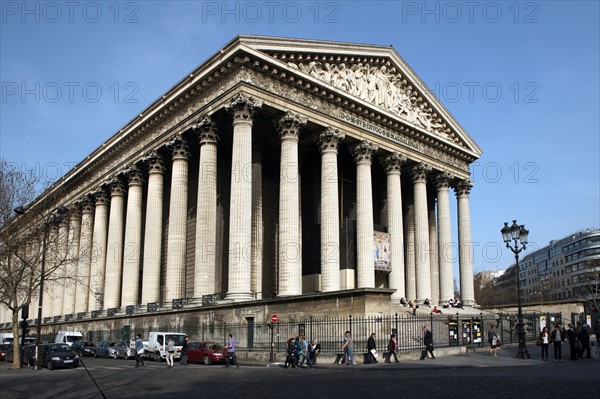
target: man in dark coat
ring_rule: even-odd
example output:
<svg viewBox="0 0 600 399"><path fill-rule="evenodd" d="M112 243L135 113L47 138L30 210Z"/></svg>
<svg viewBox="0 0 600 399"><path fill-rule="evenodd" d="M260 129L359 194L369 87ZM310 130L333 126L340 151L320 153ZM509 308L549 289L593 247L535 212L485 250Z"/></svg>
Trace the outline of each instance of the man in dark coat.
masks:
<svg viewBox="0 0 600 399"><path fill-rule="evenodd" d="M428 330L427 326L424 326L422 329L424 335L423 340L425 348L422 352L421 355L420 360L423 360L431 354L431 358L435 360L435 357L433 353L433 340L431 331Z"/></svg>
<svg viewBox="0 0 600 399"><path fill-rule="evenodd" d="M583 358L584 353L587 353L586 359L591 359L590 336L590 329L588 325L584 324L579 331L578 338L581 344L581 349L579 355L580 358Z"/></svg>
<svg viewBox="0 0 600 399"><path fill-rule="evenodd" d="M367 347L368 351L366 359L366 363L376 363L378 362L376 358L374 353L376 353L375 333L372 333L368 339L367 343Z"/></svg>
<svg viewBox="0 0 600 399"><path fill-rule="evenodd" d="M577 348L578 339L578 335L576 331L574 330L573 326L570 322L568 325L567 336L569 341L570 351L570 360L577 360L578 358L579 352Z"/></svg>

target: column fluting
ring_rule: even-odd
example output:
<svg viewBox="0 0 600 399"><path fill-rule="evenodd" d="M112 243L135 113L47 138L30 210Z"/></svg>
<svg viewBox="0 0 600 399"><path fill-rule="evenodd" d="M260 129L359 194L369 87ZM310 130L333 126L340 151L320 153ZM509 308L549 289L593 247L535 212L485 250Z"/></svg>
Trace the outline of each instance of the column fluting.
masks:
<svg viewBox="0 0 600 399"><path fill-rule="evenodd" d="M329 127L319 136L318 146L322 155L321 160L321 246L321 292L340 291L340 223L338 189L338 162L337 158L339 143L344 140L345 134L336 129Z"/></svg>

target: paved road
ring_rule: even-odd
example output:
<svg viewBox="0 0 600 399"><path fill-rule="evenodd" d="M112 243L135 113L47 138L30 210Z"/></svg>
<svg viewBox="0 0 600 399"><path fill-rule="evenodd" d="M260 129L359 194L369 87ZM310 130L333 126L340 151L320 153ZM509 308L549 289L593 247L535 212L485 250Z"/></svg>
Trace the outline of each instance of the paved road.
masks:
<svg viewBox="0 0 600 399"><path fill-rule="evenodd" d="M538 348L530 348L533 359L523 360L513 358L517 348L503 348L498 357L489 357L486 350L451 356L439 356L434 360L412 360L394 364L356 365L351 368L326 364L312 370L283 369L280 364L242 364L239 369L216 366L193 365L166 369L164 363L148 362L147 367L134 369L134 361L83 358L88 370L107 398L281 398L311 397L316 398L394 398L400 396L407 398L419 397L428 398L483 398L560 397L573 396L578 399L597 398L599 394L600 359L557 362L542 362L537 355ZM36 372L30 368L13 370L5 363L0 362L0 396L7 399L30 398L103 398L84 367L51 371L44 369Z"/></svg>

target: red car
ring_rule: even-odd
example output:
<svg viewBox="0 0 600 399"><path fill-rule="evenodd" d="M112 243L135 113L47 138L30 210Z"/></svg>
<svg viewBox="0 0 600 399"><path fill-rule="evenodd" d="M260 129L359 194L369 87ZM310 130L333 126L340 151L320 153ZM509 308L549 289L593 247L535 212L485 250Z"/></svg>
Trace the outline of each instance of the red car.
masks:
<svg viewBox="0 0 600 399"><path fill-rule="evenodd" d="M190 342L188 345L188 362L201 362L207 365L218 363L225 363L227 358L227 352L223 344L212 342Z"/></svg>
<svg viewBox="0 0 600 399"><path fill-rule="evenodd" d="M9 348L12 344L10 343L3 343L1 344L0 345L0 360L4 360L6 359L6 355Z"/></svg>

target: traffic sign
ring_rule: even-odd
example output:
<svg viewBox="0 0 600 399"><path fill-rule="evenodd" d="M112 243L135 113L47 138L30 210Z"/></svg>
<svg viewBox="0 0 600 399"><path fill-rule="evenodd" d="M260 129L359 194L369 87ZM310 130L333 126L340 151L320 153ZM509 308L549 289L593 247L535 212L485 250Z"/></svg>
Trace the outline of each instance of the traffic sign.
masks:
<svg viewBox="0 0 600 399"><path fill-rule="evenodd" d="M271 322L276 323L279 321L279 318L277 314L273 314L271 317Z"/></svg>

